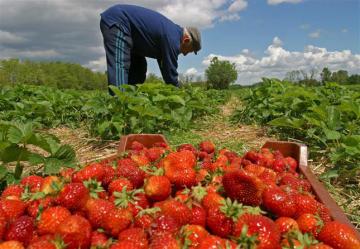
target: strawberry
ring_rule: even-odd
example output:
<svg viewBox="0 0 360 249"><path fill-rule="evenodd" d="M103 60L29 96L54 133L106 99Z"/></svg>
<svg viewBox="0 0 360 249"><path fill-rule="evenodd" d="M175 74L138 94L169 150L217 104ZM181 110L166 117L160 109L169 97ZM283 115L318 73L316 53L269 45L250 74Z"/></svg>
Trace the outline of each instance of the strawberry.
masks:
<svg viewBox="0 0 360 249"><path fill-rule="evenodd" d="M58 199L58 203L67 208L73 210L79 210L85 207L86 203L89 198L89 190L85 187L83 183L75 182L71 183L69 183L65 185L59 194Z"/></svg>
<svg viewBox="0 0 360 249"><path fill-rule="evenodd" d="M330 210L323 204L319 202L317 202L318 214L324 223L326 223L332 221L331 215L330 214Z"/></svg>
<svg viewBox="0 0 360 249"><path fill-rule="evenodd" d="M21 242L13 240L9 241L8 241L0 243L0 249L25 249L25 248Z"/></svg>
<svg viewBox="0 0 360 249"><path fill-rule="evenodd" d="M192 215L190 220L189 223L190 224L195 225L199 225L205 227L206 223L206 213L205 209L201 206L199 205L193 204L191 210Z"/></svg>
<svg viewBox="0 0 360 249"><path fill-rule="evenodd" d="M185 243L183 244L187 243L189 249L194 249L198 247L201 243L209 234L203 226L195 225L187 225L182 228L182 233L185 240Z"/></svg>
<svg viewBox="0 0 360 249"><path fill-rule="evenodd" d="M137 244L137 243L130 241L120 241L118 242L114 243L116 244L111 245L110 249L142 249L142 247L138 245Z"/></svg>
<svg viewBox="0 0 360 249"><path fill-rule="evenodd" d="M280 181L280 185L287 185L296 190L299 191L305 192L309 192L311 190L311 186L307 180L297 178L297 177L290 173L287 173L283 175Z"/></svg>
<svg viewBox="0 0 360 249"><path fill-rule="evenodd" d="M156 203L155 206L160 208L163 214L170 216L175 219L176 222L181 226L187 224L190 220L192 216L191 210L183 203L174 199L168 199L168 200L161 202Z"/></svg>
<svg viewBox="0 0 360 249"><path fill-rule="evenodd" d="M57 232L63 239L67 249L86 249L90 246L91 232L91 226L88 220L81 216L77 215L71 215L62 222L57 228Z"/></svg>
<svg viewBox="0 0 360 249"><path fill-rule="evenodd" d="M136 216L135 219L134 226L137 227L145 229L149 229L152 224L153 224L154 218L157 213L161 211L161 209L157 207L153 208L149 208L141 210Z"/></svg>
<svg viewBox="0 0 360 249"><path fill-rule="evenodd" d="M105 173L103 164L97 163L93 163L91 164L90 164L81 169L73 175L72 180L73 182L77 182L81 183L84 181L92 179L96 180L100 182L101 182L103 178Z"/></svg>
<svg viewBox="0 0 360 249"><path fill-rule="evenodd" d="M103 233L97 231L93 231L91 234L91 248L106 248L106 247L108 243L108 237Z"/></svg>
<svg viewBox="0 0 360 249"><path fill-rule="evenodd" d="M128 179L122 177L117 179L116 179L110 182L110 183L108 187L108 191L111 196L115 191L118 192L122 192L123 189L126 185L126 190L131 191L133 189L133 185L132 184Z"/></svg>
<svg viewBox="0 0 360 249"><path fill-rule="evenodd" d="M40 234L53 234L55 233L57 228L64 220L68 218L71 214L69 210L61 206L54 206L56 207L51 207L46 209L42 212L39 220L37 226L39 235Z"/></svg>
<svg viewBox="0 0 360 249"><path fill-rule="evenodd" d="M132 215L131 211L130 211L126 209L119 209L115 208L117 209L113 209L104 217L103 222L103 227L107 233L115 237L116 236L123 230L127 228L131 223L133 219L133 215Z"/></svg>
<svg viewBox="0 0 360 249"><path fill-rule="evenodd" d="M11 223L4 237L6 241L7 240L16 240L23 243L25 245L27 245L30 241L33 235L35 228L34 224L34 220L32 217L26 216L22 216L16 219L15 219L13 223Z"/></svg>
<svg viewBox="0 0 360 249"><path fill-rule="evenodd" d="M124 158L126 159L121 159L117 161L118 166L117 167L116 171L116 175L120 177L124 177L128 179L132 183L134 188L138 188L142 186L144 182L145 174L145 172L138 167L136 163L132 160L128 158Z"/></svg>
<svg viewBox="0 0 360 249"><path fill-rule="evenodd" d="M151 148L145 151L145 154L148 159L150 162L154 162L160 159L165 152L166 150L164 148L160 147L155 147Z"/></svg>
<svg viewBox="0 0 360 249"><path fill-rule="evenodd" d="M104 176L102 181L102 185L106 187L107 186L109 185L111 181L115 178L115 169L112 167L108 165L104 165Z"/></svg>
<svg viewBox="0 0 360 249"><path fill-rule="evenodd" d="M62 169L59 173L63 181L68 182L70 182L71 181L73 176L75 173L75 169L71 168L64 168L66 169Z"/></svg>
<svg viewBox="0 0 360 249"><path fill-rule="evenodd" d="M142 167L140 166L145 166L149 165L150 162L146 155L142 154L137 154L139 155L131 155L131 160L132 160L138 165L136 166Z"/></svg>
<svg viewBox="0 0 360 249"><path fill-rule="evenodd" d="M47 197L40 199L31 201L28 203L27 210L28 215L35 218L39 213L40 211L45 209L51 206L55 203L55 201L54 197L48 196Z"/></svg>
<svg viewBox="0 0 360 249"><path fill-rule="evenodd" d="M7 218L5 213L0 207L0 241L1 241L6 230L7 226Z"/></svg>
<svg viewBox="0 0 360 249"><path fill-rule="evenodd" d="M150 200L157 201L162 201L168 198L171 192L171 184L168 178L164 176L150 176L146 181L144 186L144 190L146 195Z"/></svg>
<svg viewBox="0 0 360 249"><path fill-rule="evenodd" d="M356 234L354 230L348 226L344 224L340 223L336 221L332 221L325 224L318 236L318 239L328 245L334 248L335 249L356 249L360 248L360 240L358 239Z"/></svg>
<svg viewBox="0 0 360 249"><path fill-rule="evenodd" d="M170 216L162 214L155 217L152 227L151 225L151 232L152 236L155 236L167 233L175 234L179 231L181 226L179 225L175 219L171 216Z"/></svg>
<svg viewBox="0 0 360 249"><path fill-rule="evenodd" d="M2 198L13 199L20 199L24 191L24 187L20 185L8 185L4 190L1 195Z"/></svg>
<svg viewBox="0 0 360 249"><path fill-rule="evenodd" d="M29 175L31 176L24 177L20 182L22 186L27 186L29 187L31 192L36 192L40 190L42 183L44 179L42 177L34 175Z"/></svg>
<svg viewBox="0 0 360 249"><path fill-rule="evenodd" d="M304 213L298 217L296 221L297 221L300 231L304 233L310 233L315 237L317 237L318 233L319 233L323 225L323 220L322 222L321 218L316 215L307 213Z"/></svg>
<svg viewBox="0 0 360 249"><path fill-rule="evenodd" d="M140 151L144 149L145 147L143 144L137 141L133 141L131 144L130 148L131 150Z"/></svg>
<svg viewBox="0 0 360 249"><path fill-rule="evenodd" d="M239 243L241 244L245 242L245 246L248 243L255 243L257 249L270 249L279 248L280 238L280 233L275 223L269 218L261 215L251 214L246 213L240 216L234 227L233 234L235 237L239 237ZM256 241L248 241L250 236L256 236Z"/></svg>
<svg viewBox="0 0 360 249"><path fill-rule="evenodd" d="M258 152L254 151L249 151L245 153L244 158L245 159L251 162L252 163L257 164L260 160L260 154Z"/></svg>
<svg viewBox="0 0 360 249"><path fill-rule="evenodd" d="M213 153L215 150L215 146L213 142L206 140L208 141L202 141L199 145L200 152L201 151L203 151L209 154Z"/></svg>
<svg viewBox="0 0 360 249"><path fill-rule="evenodd" d="M250 205L257 206L261 204L262 198L262 193L264 189L264 186L261 180L252 174L248 173L243 170L235 170L225 173L223 179L223 183L224 189L228 197L246 205Z"/></svg>
<svg viewBox="0 0 360 249"><path fill-rule="evenodd" d="M296 220L293 219L288 217L279 217L279 218L275 220L275 223L278 227L281 234L284 234L289 232L290 231L295 230L299 230L299 227L296 221Z"/></svg>
<svg viewBox="0 0 360 249"><path fill-rule="evenodd" d="M292 172L296 172L297 166L298 168L298 164L297 162L294 158L290 157L285 157L284 160L288 171Z"/></svg>
<svg viewBox="0 0 360 249"><path fill-rule="evenodd" d="M225 240L217 236L211 235L209 235L203 240L197 248L198 249L216 249L220 248L222 249L226 249L227 244L226 244Z"/></svg>
<svg viewBox="0 0 360 249"><path fill-rule="evenodd" d="M196 157L198 153L197 152L196 148L191 144L181 144L183 145L179 145L177 148L177 150L178 152L186 150L191 151ZM205 153L207 154L206 151Z"/></svg>
<svg viewBox="0 0 360 249"><path fill-rule="evenodd" d="M308 249L333 249L333 247L331 247L323 243L319 243L319 244L309 246Z"/></svg>
<svg viewBox="0 0 360 249"><path fill-rule="evenodd" d="M162 160L163 168L164 166L165 175L170 181L171 183L175 184L176 187L180 188L185 186L190 187L196 184L196 171L193 169L196 163L196 159L193 153L187 150L183 150L185 151L176 152L168 154L168 156Z"/></svg>
<svg viewBox="0 0 360 249"><path fill-rule="evenodd" d="M164 142L157 142L153 144L153 147L159 147L167 149L169 149L169 146Z"/></svg>
<svg viewBox="0 0 360 249"><path fill-rule="evenodd" d="M6 216L8 220L8 221L12 221L25 213L26 205L23 201L19 200L6 199L2 199L1 201L0 199L0 208L2 209Z"/></svg>
<svg viewBox="0 0 360 249"><path fill-rule="evenodd" d="M293 217L297 218L301 215L306 213L315 214L316 214L318 210L317 206L318 207L317 201L312 197L308 195L300 194L295 194L297 195L293 195L294 201L295 199L296 211Z"/></svg>
<svg viewBox="0 0 360 249"><path fill-rule="evenodd" d="M115 207L114 203L111 202L107 200L99 199L89 199L85 206L87 216L90 222L94 228L98 228L101 227L105 218Z"/></svg>
<svg viewBox="0 0 360 249"><path fill-rule="evenodd" d="M224 199L222 196L215 192L208 192L203 198L201 202L205 210L209 210L211 208L215 207L219 207Z"/></svg>
<svg viewBox="0 0 360 249"><path fill-rule="evenodd" d="M144 249L148 248L148 242L147 235L143 229L139 228L129 228L125 230L124 230L119 234L118 239L120 241L127 241L135 243L139 248Z"/></svg>
<svg viewBox="0 0 360 249"><path fill-rule="evenodd" d="M27 248L28 249L57 249L56 245L51 241L49 240L38 240L40 241L32 242L31 242Z"/></svg>
<svg viewBox="0 0 360 249"><path fill-rule="evenodd" d="M163 248L170 249L180 249L182 248L181 245L172 234L166 233L168 234L162 234L158 236L154 236L149 247L149 249L165 249Z"/></svg>
<svg viewBox="0 0 360 249"><path fill-rule="evenodd" d="M295 214L296 210L295 202L292 197L292 196L287 194L280 188L275 186L270 188L265 189L263 193L262 198L263 205L266 209L279 217L283 216L287 217L291 217Z"/></svg>
<svg viewBox="0 0 360 249"><path fill-rule="evenodd" d="M271 168L276 172L279 172L280 173L285 171L286 169L286 164L285 160L281 158L282 159L275 159L273 162L273 164Z"/></svg>

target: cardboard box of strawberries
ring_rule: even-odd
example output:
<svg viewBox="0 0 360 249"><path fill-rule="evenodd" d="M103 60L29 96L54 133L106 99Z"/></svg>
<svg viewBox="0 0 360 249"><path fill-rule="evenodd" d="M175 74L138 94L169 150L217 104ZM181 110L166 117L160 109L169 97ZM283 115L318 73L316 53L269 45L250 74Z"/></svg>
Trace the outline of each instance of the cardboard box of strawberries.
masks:
<svg viewBox="0 0 360 249"><path fill-rule="evenodd" d="M287 248L326 249L360 249L360 241L357 233L345 216L332 200L307 167L306 147L293 143L271 142L265 144L263 148L240 155L225 148L218 148L210 141L203 141L198 145L184 144L171 149L162 135L130 135L122 138L119 149L119 155L75 169L65 169L58 175L42 177L33 175L23 178L19 184L9 186L1 193L0 212L0 249L41 249L57 249L61 248L76 249L99 248L122 249L184 249L240 248L274 249Z"/></svg>

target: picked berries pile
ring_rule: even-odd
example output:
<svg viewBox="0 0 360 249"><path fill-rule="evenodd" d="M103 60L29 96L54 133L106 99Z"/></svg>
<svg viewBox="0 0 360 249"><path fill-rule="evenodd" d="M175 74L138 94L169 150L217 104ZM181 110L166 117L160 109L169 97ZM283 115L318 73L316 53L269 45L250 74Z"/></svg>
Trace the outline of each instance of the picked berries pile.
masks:
<svg viewBox="0 0 360 249"><path fill-rule="evenodd" d="M316 199L307 180L297 173L298 163L293 157L285 157L279 152L263 148L258 151L249 151L242 156L226 149L216 150L213 142L205 141L196 148L189 144L183 144L173 151L164 143L155 143L150 149L138 142L133 142L130 149L120 157L90 164L78 170L66 169L56 176L43 177L34 175L23 178L19 184L8 186L1 194L0 211L0 249L41 249L84 249L88 248L133 249L227 249L235 248L258 249L300 248L307 249L360 249L360 242L352 228L331 219L328 209Z"/></svg>

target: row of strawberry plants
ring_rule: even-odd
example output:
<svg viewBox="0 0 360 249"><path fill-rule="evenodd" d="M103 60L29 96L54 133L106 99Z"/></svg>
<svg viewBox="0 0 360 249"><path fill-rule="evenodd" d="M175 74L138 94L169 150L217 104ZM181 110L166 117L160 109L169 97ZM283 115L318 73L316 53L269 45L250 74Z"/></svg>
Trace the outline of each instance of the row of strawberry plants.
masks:
<svg viewBox="0 0 360 249"><path fill-rule="evenodd" d="M92 92L69 90L59 90L47 87L24 86L0 87L0 120L25 122L32 121L43 127L54 127L60 125L66 125L72 127L77 127L84 124L89 128L92 134L115 139L121 134L130 133L151 132L155 133L175 129L186 129L194 118L217 111L216 106L222 101L218 101L224 94L219 91L205 91L200 88L193 88L189 86L179 89L169 85L161 84L145 84L137 86L127 86L123 92L116 89L116 98L112 97L105 92Z"/></svg>
<svg viewBox="0 0 360 249"><path fill-rule="evenodd" d="M293 138L302 141L311 147L312 156L316 156L325 155L333 165L332 176L342 175L342 179L351 180L355 180L360 169L360 93L350 88L344 87L334 83L327 83L326 85L318 87L306 87L286 82L282 82L274 79L264 79L262 84L250 90L250 93L242 100L247 104L236 110L232 118L234 122L256 123L269 126L270 132L274 132L283 139Z"/></svg>

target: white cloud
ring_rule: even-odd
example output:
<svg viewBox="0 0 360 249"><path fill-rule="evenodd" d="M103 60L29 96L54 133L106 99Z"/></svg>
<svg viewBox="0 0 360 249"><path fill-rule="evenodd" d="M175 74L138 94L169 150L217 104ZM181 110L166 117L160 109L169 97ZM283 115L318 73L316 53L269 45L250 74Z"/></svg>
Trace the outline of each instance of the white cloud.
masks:
<svg viewBox="0 0 360 249"><path fill-rule="evenodd" d="M306 30L310 28L310 25L308 24L301 24L300 27L301 29Z"/></svg>
<svg viewBox="0 0 360 249"><path fill-rule="evenodd" d="M229 21L236 21L240 19L240 16L237 14L230 14L228 15L223 15L219 20L220 22Z"/></svg>
<svg viewBox="0 0 360 249"><path fill-rule="evenodd" d="M348 29L344 28L340 31L343 33L347 33L348 31Z"/></svg>
<svg viewBox="0 0 360 249"><path fill-rule="evenodd" d="M248 5L247 1L243 0L236 0L229 6L228 10L233 13L234 12L238 12L244 10L247 6Z"/></svg>
<svg viewBox="0 0 360 249"><path fill-rule="evenodd" d="M320 30L319 30L312 32L307 35L311 38L315 38L314 39L320 38L321 33Z"/></svg>
<svg viewBox="0 0 360 249"><path fill-rule="evenodd" d="M299 3L303 1L304 0L267 0L267 3L271 5L275 5L283 3Z"/></svg>
<svg viewBox="0 0 360 249"><path fill-rule="evenodd" d="M212 58L216 56L221 60L227 60L235 64L238 72L238 83L245 85L251 84L260 81L262 77L270 77L283 78L287 72L294 70L303 70L308 71L312 69L322 70L323 67L327 67L331 70L334 71L342 69L347 70L350 74L360 73L360 54L352 54L350 50L336 51L329 51L325 48L318 47L311 45L306 46L303 51L290 51L283 48L281 40L277 37L275 37L271 45L268 46L263 57L257 58L251 54L248 49L237 55L231 56L226 56L211 54L204 58L203 63L206 67L209 65Z"/></svg>
<svg viewBox="0 0 360 249"><path fill-rule="evenodd" d="M184 74L185 75L197 75L198 74L198 70L196 68L192 67L192 68L187 69Z"/></svg>
<svg viewBox="0 0 360 249"><path fill-rule="evenodd" d="M90 61L86 64L84 66L89 68L94 71L98 71L102 72L106 71L107 64L106 61L106 56L102 56L98 59Z"/></svg>

